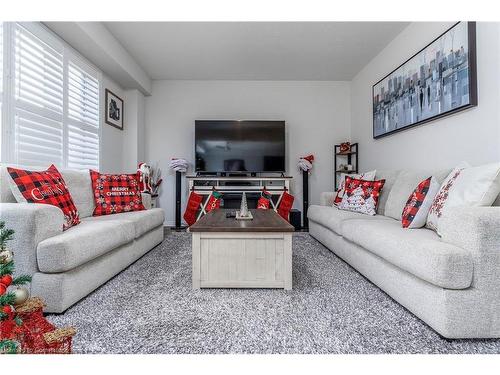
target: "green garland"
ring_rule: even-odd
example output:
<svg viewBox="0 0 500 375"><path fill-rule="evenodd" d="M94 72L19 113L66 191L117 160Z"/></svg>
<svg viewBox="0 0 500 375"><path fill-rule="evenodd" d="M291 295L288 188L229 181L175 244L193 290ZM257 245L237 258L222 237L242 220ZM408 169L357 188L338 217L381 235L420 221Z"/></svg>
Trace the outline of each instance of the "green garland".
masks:
<svg viewBox="0 0 500 375"><path fill-rule="evenodd" d="M18 353L18 343L12 340L0 340L0 354L14 354Z"/></svg>

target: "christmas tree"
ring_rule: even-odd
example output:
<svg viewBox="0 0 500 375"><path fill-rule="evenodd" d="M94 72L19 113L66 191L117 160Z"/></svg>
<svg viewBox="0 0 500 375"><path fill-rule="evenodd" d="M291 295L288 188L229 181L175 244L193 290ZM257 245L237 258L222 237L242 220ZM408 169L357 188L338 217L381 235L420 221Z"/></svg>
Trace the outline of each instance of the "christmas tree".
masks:
<svg viewBox="0 0 500 375"><path fill-rule="evenodd" d="M14 266L13 254L7 247L7 242L13 239L14 230L5 228L5 223L0 220L0 353L17 353L21 350L19 342L15 340L17 334L21 329L23 323L20 317L16 313L14 306L22 303L26 301L28 297L28 292L25 288L19 287L31 281L31 276L24 275L13 278ZM14 286L18 288L12 290Z"/></svg>

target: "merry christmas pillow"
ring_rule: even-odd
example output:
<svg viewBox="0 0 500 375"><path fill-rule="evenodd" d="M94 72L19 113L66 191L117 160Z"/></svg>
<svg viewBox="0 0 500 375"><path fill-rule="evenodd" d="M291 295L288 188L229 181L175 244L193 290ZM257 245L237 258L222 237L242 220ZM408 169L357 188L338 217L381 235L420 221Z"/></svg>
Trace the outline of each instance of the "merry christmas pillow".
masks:
<svg viewBox="0 0 500 375"><path fill-rule="evenodd" d="M63 211L64 217L63 231L80 223L79 215L70 193L60 173L53 164L45 171L31 171L7 167L7 170L11 178L11 189L18 203L39 203L52 205L58 207Z"/></svg>
<svg viewBox="0 0 500 375"><path fill-rule="evenodd" d="M348 176L345 179L345 193L341 201L338 206L339 209L361 213L369 215L375 215L380 194L385 183L385 179L374 181L370 181L352 178Z"/></svg>
<svg viewBox="0 0 500 375"><path fill-rule="evenodd" d="M91 170L90 172L94 194L95 208L93 215L98 216L125 212L145 210L142 201L142 196L139 187L139 178L138 174L102 174L96 171Z"/></svg>

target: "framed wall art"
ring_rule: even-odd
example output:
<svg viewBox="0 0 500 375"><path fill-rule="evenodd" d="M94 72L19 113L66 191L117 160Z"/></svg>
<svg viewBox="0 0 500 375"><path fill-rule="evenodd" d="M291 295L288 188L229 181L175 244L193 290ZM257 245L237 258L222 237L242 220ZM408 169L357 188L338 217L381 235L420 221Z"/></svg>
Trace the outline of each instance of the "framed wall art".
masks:
<svg viewBox="0 0 500 375"><path fill-rule="evenodd" d="M373 137L378 138L458 112L477 105L476 41L476 27L475 22L458 22L401 65L378 82L372 87L373 109Z"/></svg>
<svg viewBox="0 0 500 375"><path fill-rule="evenodd" d="M112 92L106 88L105 93L105 120L106 124L110 125L119 129L123 131L123 116L124 104L123 100Z"/></svg>

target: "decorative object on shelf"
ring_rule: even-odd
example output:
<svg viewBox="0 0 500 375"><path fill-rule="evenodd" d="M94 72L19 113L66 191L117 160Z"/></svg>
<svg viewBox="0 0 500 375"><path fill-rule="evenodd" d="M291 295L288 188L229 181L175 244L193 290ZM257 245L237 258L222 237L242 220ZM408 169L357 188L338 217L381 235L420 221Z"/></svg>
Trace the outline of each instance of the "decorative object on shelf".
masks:
<svg viewBox="0 0 500 375"><path fill-rule="evenodd" d="M139 184L140 184L139 188L142 193L146 193L150 194L152 193L151 178L151 172L152 174L151 166L145 163L139 163L138 167L137 172L139 176Z"/></svg>
<svg viewBox="0 0 500 375"><path fill-rule="evenodd" d="M183 217L187 224L190 226L195 223L197 218L196 214L198 210L203 199L203 197L193 191L192 191L189 196L185 211ZM176 218L176 228L177 226L177 216ZM180 224L179 222L179 226L180 228Z"/></svg>
<svg viewBox="0 0 500 375"><path fill-rule="evenodd" d="M248 207L247 203L246 194L247 193L243 192L242 195L240 210L237 212L236 217L237 220L252 220L253 216L249 210Z"/></svg>
<svg viewBox="0 0 500 375"><path fill-rule="evenodd" d="M270 207L271 195L268 191L267 192L265 187L264 187L258 200L257 205L257 209L269 209Z"/></svg>
<svg viewBox="0 0 500 375"><path fill-rule="evenodd" d="M420 124L458 112L477 105L476 39L476 27L475 22L459 22L445 32L373 86L372 90L373 104L373 137L378 138Z"/></svg>
<svg viewBox="0 0 500 375"><path fill-rule="evenodd" d="M303 181L303 223L303 228L308 230L308 221L307 214L309 203L309 184L308 182L309 174L312 168L314 159L314 155L311 154L305 157L299 158L299 167L302 171Z"/></svg>
<svg viewBox="0 0 500 375"><path fill-rule="evenodd" d="M105 123L121 130L123 130L123 117L124 103L122 99L108 89L105 89Z"/></svg>
<svg viewBox="0 0 500 375"><path fill-rule="evenodd" d="M339 153L343 154L346 153L350 152L351 148L350 142L343 142L342 144L341 142L339 149Z"/></svg>
<svg viewBox="0 0 500 375"><path fill-rule="evenodd" d="M294 197L285 190L282 195L279 204L277 211L279 215L285 219L285 220L289 221L289 215L290 211L292 208L294 200Z"/></svg>
<svg viewBox="0 0 500 375"><path fill-rule="evenodd" d="M339 186L342 181L340 177L342 173L349 174L355 174L359 173L359 164L358 166L359 154L358 150L359 148L358 143L343 142L339 144L334 145L334 165L335 169L334 174L334 190L337 190Z"/></svg>
<svg viewBox="0 0 500 375"><path fill-rule="evenodd" d="M169 167L174 171L176 176L176 184L175 207L175 228L180 229L181 227L181 201L182 179L182 173L185 173L187 171L189 164L186 159L180 158L172 158L170 162ZM191 224L186 220L188 225L192 225L196 220L196 211L195 211L193 220L190 213L186 216L190 219ZM188 209L186 206L186 212Z"/></svg>
<svg viewBox="0 0 500 375"><path fill-rule="evenodd" d="M18 353L29 354L34 353L38 354L47 353L71 353L71 338L75 333L75 329L69 328L62 332L58 330L43 317L43 301L38 298L29 298L29 292L23 285L31 282L31 277L27 275L12 277L14 270L14 260L11 253L6 247L7 242L13 239L14 230L5 228L5 223L0 221L0 257L0 354L14 354ZM44 335L58 339L54 341L47 340Z"/></svg>

